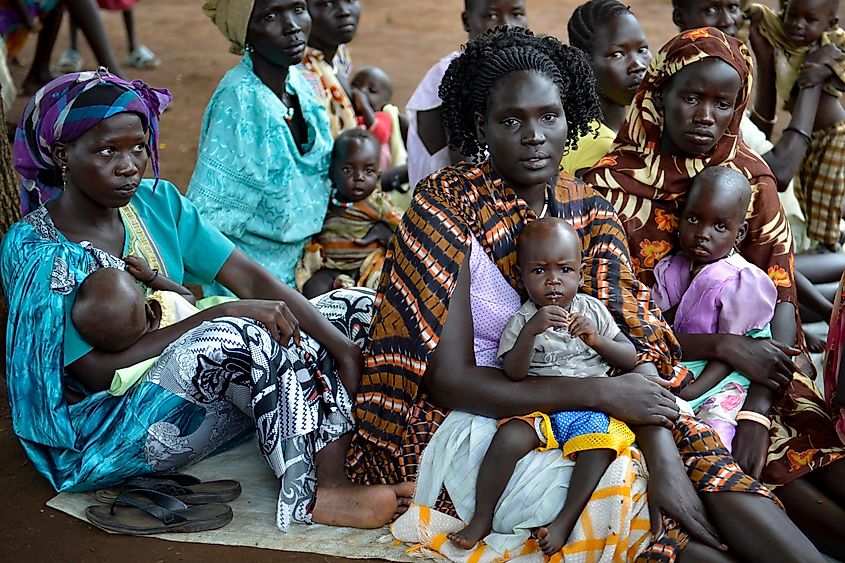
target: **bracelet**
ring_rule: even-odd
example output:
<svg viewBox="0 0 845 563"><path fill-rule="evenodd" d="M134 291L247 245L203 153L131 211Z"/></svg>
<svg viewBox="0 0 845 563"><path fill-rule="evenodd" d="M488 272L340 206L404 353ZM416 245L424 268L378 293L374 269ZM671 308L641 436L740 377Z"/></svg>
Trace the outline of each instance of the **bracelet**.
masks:
<svg viewBox="0 0 845 563"><path fill-rule="evenodd" d="M794 132L800 136L809 144L813 141L811 135L803 131L796 127L792 126L788 126L784 128L783 132L791 131Z"/></svg>
<svg viewBox="0 0 845 563"><path fill-rule="evenodd" d="M156 280L159 274L159 273L158 269L153 269L153 276L149 280L144 282L144 284L148 286Z"/></svg>
<svg viewBox="0 0 845 563"><path fill-rule="evenodd" d="M777 115L770 119L763 117L755 108L751 108L751 114L761 121L767 124L772 125L777 124Z"/></svg>
<svg viewBox="0 0 845 563"><path fill-rule="evenodd" d="M747 410L742 410L737 413L735 417L737 421L745 420L755 422L765 427L767 430L771 428L771 420L766 416L756 412Z"/></svg>

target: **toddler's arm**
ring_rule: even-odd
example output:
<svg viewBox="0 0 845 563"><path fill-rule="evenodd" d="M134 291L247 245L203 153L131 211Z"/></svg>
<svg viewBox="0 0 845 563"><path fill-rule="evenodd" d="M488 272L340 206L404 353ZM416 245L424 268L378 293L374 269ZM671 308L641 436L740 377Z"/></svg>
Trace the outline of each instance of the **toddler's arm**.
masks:
<svg viewBox="0 0 845 563"><path fill-rule="evenodd" d="M711 389L726 377L732 370L728 364L720 361L713 360L708 362L701 374L691 383L681 390L678 394L682 399L689 400L695 399Z"/></svg>
<svg viewBox="0 0 845 563"><path fill-rule="evenodd" d="M364 123L367 128L370 128L376 120L376 111L370 104L366 94L358 89L353 89L352 94L352 100L355 111L356 114L362 118Z"/></svg>
<svg viewBox="0 0 845 563"><path fill-rule="evenodd" d="M636 350L633 345L620 331L613 340L598 333L595 323L588 318L577 313L570 313L569 318L568 329L572 337L580 338L613 366L624 371L631 371L637 364Z"/></svg>
<svg viewBox="0 0 845 563"><path fill-rule="evenodd" d="M126 269L131 275L151 289L158 291L171 291L179 294L192 304L195 304L195 298L190 290L163 275L159 274L158 270L153 270L145 260L136 256L129 256L124 259L126 265Z"/></svg>
<svg viewBox="0 0 845 563"><path fill-rule="evenodd" d="M550 305L540 308L522 328L512 349L503 355L503 370L509 379L519 382L527 376L533 354L535 338L546 330L552 328L565 328L567 324L567 313L559 306Z"/></svg>

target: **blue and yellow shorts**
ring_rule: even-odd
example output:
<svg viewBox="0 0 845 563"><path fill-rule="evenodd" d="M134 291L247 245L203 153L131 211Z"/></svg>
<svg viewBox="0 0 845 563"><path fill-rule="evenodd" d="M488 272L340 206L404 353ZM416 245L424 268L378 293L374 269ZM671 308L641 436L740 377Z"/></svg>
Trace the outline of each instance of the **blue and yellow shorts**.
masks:
<svg viewBox="0 0 845 563"><path fill-rule="evenodd" d="M535 412L526 416L511 417L500 421L499 425L515 418L533 425L540 441L545 445L538 449L544 451L561 448L566 457L574 458L579 451L602 449L612 449L618 454L634 442L635 436L626 424L601 412L584 410L558 412L551 415Z"/></svg>

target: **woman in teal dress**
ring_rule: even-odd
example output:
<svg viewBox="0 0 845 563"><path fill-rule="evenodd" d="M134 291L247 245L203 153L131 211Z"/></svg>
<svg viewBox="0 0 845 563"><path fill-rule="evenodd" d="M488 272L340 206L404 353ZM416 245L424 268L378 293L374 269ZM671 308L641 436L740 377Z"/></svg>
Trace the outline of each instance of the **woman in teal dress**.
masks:
<svg viewBox="0 0 845 563"><path fill-rule="evenodd" d="M188 196L207 219L225 234L248 256L258 262L285 283L294 287L294 269L309 238L320 231L330 197L328 173L332 140L326 111L296 65L301 62L311 25L307 9L278 9L268 0L212 0L205 3L204 10L230 40L232 52L243 55L240 64L228 71L211 98L202 121L197 164L189 185Z"/></svg>
<svg viewBox="0 0 845 563"><path fill-rule="evenodd" d="M10 228L0 251L0 271L9 306L6 355L8 391L13 427L34 467L59 491L84 491L116 484L131 476L181 468L254 433L264 457L281 481L276 523L284 531L293 521L330 523L366 527L383 525L397 508L397 487L351 487L342 476L342 462L353 425L349 395L358 383L362 358L359 348L371 315L372 295L350 292L327 294L314 306L244 255L165 180L141 180L150 158L156 171L157 117L170 100L169 92L122 80L102 71L68 74L43 87L29 102L16 135L15 164L33 201L45 200L44 194L59 193ZM141 255L159 272L178 282L218 282L245 300L220 304L164 329L152 331L122 353L104 353L92 349L76 332L68 316L77 288L89 273L103 267L124 268L123 256ZM108 393L116 370L157 358L141 380L120 396Z"/></svg>

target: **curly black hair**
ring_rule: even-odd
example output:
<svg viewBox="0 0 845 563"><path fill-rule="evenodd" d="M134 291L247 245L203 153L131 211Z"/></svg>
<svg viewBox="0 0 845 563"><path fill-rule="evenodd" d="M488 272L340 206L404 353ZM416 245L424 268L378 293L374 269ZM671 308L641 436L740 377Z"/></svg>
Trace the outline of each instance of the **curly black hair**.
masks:
<svg viewBox="0 0 845 563"><path fill-rule="evenodd" d="M526 71L540 73L554 82L558 89L568 125L568 143L577 149L577 139L591 131L590 121L602 118L594 75L584 52L564 44L552 36L539 36L524 28L499 26L479 36L465 46L462 54L451 62L439 87L439 94L442 101L442 122L448 134L450 147L466 156L483 157L486 146L478 139L474 115L485 113L490 90L497 81L513 72Z"/></svg>
<svg viewBox="0 0 845 563"><path fill-rule="evenodd" d="M596 38L601 36L598 30L620 14L633 14L630 7L615 0L591 0L578 6L573 12L567 24L568 35L570 44L590 54L595 42Z"/></svg>

